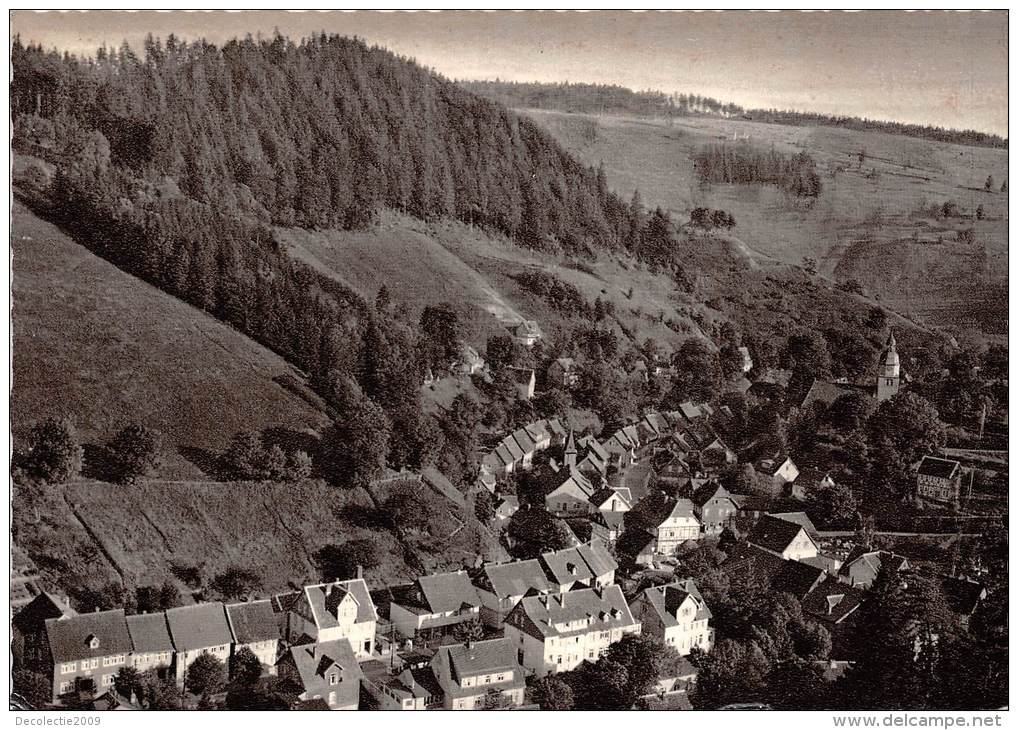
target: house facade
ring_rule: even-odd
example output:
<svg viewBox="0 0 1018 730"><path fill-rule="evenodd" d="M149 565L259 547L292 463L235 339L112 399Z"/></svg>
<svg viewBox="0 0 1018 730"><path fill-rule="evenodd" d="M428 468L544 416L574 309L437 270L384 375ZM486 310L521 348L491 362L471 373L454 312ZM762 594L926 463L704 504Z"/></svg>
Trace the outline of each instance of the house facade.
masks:
<svg viewBox="0 0 1018 730"><path fill-rule="evenodd" d="M347 639L355 656L359 658L369 658L374 651L374 642L378 616L366 584L362 577L350 580L306 586L288 608L284 633L290 643L308 643L301 638L320 643Z"/></svg>
<svg viewBox="0 0 1018 730"><path fill-rule="evenodd" d="M917 497L945 503L952 503L957 502L960 496L962 473L961 464L957 461L928 456L924 456L918 467L916 479L916 485Z"/></svg>
<svg viewBox="0 0 1018 730"><path fill-rule="evenodd" d="M628 634L640 634L641 623L634 618L620 588L614 584L602 589L590 588L549 595L525 596L505 619L505 637L515 649L519 663L530 673L539 676L573 670L585 661L595 661L613 644Z"/></svg>
<svg viewBox="0 0 1018 730"><path fill-rule="evenodd" d="M657 637L685 657L695 648L707 652L713 647L714 633L709 624L712 614L691 578L645 589L629 605L634 618L641 623L643 633Z"/></svg>
<svg viewBox="0 0 1018 730"><path fill-rule="evenodd" d="M132 643L131 665L140 672L154 670L160 676L166 676L174 661L175 649L170 636L165 614L161 611L156 613L132 615L125 617Z"/></svg>
<svg viewBox="0 0 1018 730"><path fill-rule="evenodd" d="M764 514L754 525L747 538L749 544L787 560L801 561L817 557L819 553L818 545L810 535L806 527L796 522Z"/></svg>
<svg viewBox="0 0 1018 730"><path fill-rule="evenodd" d="M692 499L696 516L700 522L702 533L709 536L720 534L738 512L738 506L726 489L716 482L708 482L695 491Z"/></svg>
<svg viewBox="0 0 1018 730"><path fill-rule="evenodd" d="M33 668L51 678L53 703L85 697L97 697L113 686L114 678L121 669L130 665L132 645L124 611L117 609L61 618L46 619L44 640L46 651Z"/></svg>

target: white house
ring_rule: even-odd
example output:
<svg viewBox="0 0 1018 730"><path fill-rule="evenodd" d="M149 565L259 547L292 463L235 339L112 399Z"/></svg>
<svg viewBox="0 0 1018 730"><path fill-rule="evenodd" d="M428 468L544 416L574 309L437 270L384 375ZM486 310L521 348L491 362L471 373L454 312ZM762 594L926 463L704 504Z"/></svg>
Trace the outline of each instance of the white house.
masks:
<svg viewBox="0 0 1018 730"><path fill-rule="evenodd" d="M184 684L187 669L200 655L208 653L227 665L229 661L233 637L227 621L224 605L219 602L190 605L169 609L165 613L170 635L176 651L174 665L174 674L178 684Z"/></svg>
<svg viewBox="0 0 1018 730"><path fill-rule="evenodd" d="M227 619L234 638L233 655L242 648L248 648L259 660L264 665L274 671L278 653L280 634L278 622L269 600L257 600L244 603L226 605Z"/></svg>
<svg viewBox="0 0 1018 730"><path fill-rule="evenodd" d="M641 592L629 605L635 619L641 622L643 633L657 637L673 648L681 655L686 656L695 648L709 652L713 645L713 630L708 626L712 615L692 578L663 585L650 587Z"/></svg>
<svg viewBox="0 0 1018 730"><path fill-rule="evenodd" d="M634 618L620 588L614 584L601 589L597 588L580 589L558 594L524 597L505 619L505 637L516 650L517 658L527 671L539 676L573 670L585 661L595 661L613 644L628 634L639 634L641 623Z"/></svg>
<svg viewBox="0 0 1018 730"><path fill-rule="evenodd" d="M750 532L747 538L747 543L787 560L801 561L818 556L819 550L818 546L805 527L799 523L765 514L759 519Z"/></svg>
<svg viewBox="0 0 1018 730"><path fill-rule="evenodd" d="M481 601L465 570L423 576L417 579L402 596L392 601L390 605L390 620L402 636L412 638L422 631L443 632L454 625L479 618Z"/></svg>
<svg viewBox="0 0 1018 730"><path fill-rule="evenodd" d="M287 624L284 631L288 641L293 642L304 636L320 643L344 638L349 640L353 653L359 658L370 657L374 650L374 643L377 620L377 613L366 584L362 578L305 586L303 590L287 603Z"/></svg>

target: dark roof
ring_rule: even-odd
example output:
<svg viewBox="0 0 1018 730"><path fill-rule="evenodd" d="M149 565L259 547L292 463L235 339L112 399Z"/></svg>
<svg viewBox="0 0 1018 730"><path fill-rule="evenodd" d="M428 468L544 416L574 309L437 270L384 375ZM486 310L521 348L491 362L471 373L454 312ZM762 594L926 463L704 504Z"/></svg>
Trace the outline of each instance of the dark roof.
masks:
<svg viewBox="0 0 1018 730"><path fill-rule="evenodd" d="M46 631L54 663L69 662L89 658L131 653L132 645L123 609L104 611L77 615L63 619L53 618L45 620Z"/></svg>
<svg viewBox="0 0 1018 730"><path fill-rule="evenodd" d="M702 507L714 498L731 500L731 495L722 485L715 481L709 481L696 488L691 497L692 502L697 506Z"/></svg>
<svg viewBox="0 0 1018 730"><path fill-rule="evenodd" d="M417 580L428 607L432 613L442 613L461 609L465 605L472 607L480 606L480 599L467 574L461 571L424 576Z"/></svg>
<svg viewBox="0 0 1018 730"><path fill-rule="evenodd" d="M13 626L23 634L32 634L42 631L47 619L51 619L74 616L76 612L56 597L43 591L22 608L14 617L12 621Z"/></svg>
<svg viewBox="0 0 1018 730"><path fill-rule="evenodd" d="M173 651L174 647L170 637L165 614L159 611L158 613L130 615L126 617L127 624L134 651L138 653L155 653Z"/></svg>
<svg viewBox="0 0 1018 730"><path fill-rule="evenodd" d="M924 456L918 468L919 475L943 479L950 479L954 477L956 473L960 468L960 462L929 456Z"/></svg>
<svg viewBox="0 0 1018 730"><path fill-rule="evenodd" d="M825 581L819 585L802 600L802 608L805 613L825 621L838 624L859 607L865 595L863 591L836 580L832 579Z"/></svg>
<svg viewBox="0 0 1018 730"><path fill-rule="evenodd" d="M689 579L668 584L646 588L631 605L634 609L634 616L638 619L642 619L644 607L649 607L656 613L664 627L673 627L679 624L676 618L676 613L682 603L691 597L696 609L695 620L710 619L713 615L692 580Z"/></svg>
<svg viewBox="0 0 1018 730"><path fill-rule="evenodd" d="M770 513L769 516L789 522L797 524L805 529L814 539L817 532L814 525L806 513L801 511L793 511L795 512Z"/></svg>
<svg viewBox="0 0 1018 730"><path fill-rule="evenodd" d="M246 644L279 638L279 626L268 599L244 603L234 604L226 606L229 622L237 644Z"/></svg>
<svg viewBox="0 0 1018 730"><path fill-rule="evenodd" d="M507 639L502 638L484 641L480 641L442 646L438 650L438 654L444 653L448 654L449 665L457 679L519 668L512 643Z"/></svg>
<svg viewBox="0 0 1018 730"><path fill-rule="evenodd" d="M768 515L763 515L750 532L746 540L752 544L779 553L784 552L804 528L801 524Z"/></svg>
<svg viewBox="0 0 1018 730"><path fill-rule="evenodd" d="M731 548L722 567L734 581L756 575L776 591L789 593L800 599L811 591L816 584L826 576L825 570L799 561L787 560L748 543L740 542Z"/></svg>
<svg viewBox="0 0 1018 730"><path fill-rule="evenodd" d="M944 576L942 584L942 589L948 605L953 612L966 616L972 615L985 595L985 589L980 583L961 577Z"/></svg>
<svg viewBox="0 0 1018 730"><path fill-rule="evenodd" d="M226 618L224 604L217 602L172 608L166 611L166 617L173 643L177 651L195 650L213 646L228 645L232 643L232 635Z"/></svg>

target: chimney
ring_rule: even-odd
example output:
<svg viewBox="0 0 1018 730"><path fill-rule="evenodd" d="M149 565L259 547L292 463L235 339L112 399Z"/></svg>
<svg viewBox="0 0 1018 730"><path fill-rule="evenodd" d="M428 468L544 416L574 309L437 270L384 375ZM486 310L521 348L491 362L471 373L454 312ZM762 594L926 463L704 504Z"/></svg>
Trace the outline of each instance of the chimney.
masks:
<svg viewBox="0 0 1018 730"><path fill-rule="evenodd" d="M356 578L360 580L364 579L363 578L363 569L362 565L358 564L356 567Z"/></svg>

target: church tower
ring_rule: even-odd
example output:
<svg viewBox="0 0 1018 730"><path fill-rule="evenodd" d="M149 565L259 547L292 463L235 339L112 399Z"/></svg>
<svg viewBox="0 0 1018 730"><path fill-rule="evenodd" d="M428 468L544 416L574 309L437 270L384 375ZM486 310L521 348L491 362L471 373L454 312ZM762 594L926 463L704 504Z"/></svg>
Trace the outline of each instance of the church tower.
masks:
<svg viewBox="0 0 1018 730"><path fill-rule="evenodd" d="M882 353L878 371L876 397L879 403L892 397L898 392L900 385L900 361L893 332L890 332L885 348Z"/></svg>
<svg viewBox="0 0 1018 730"><path fill-rule="evenodd" d="M564 463L567 469L575 468L577 457L577 450L574 439L573 431L570 430L564 452Z"/></svg>

